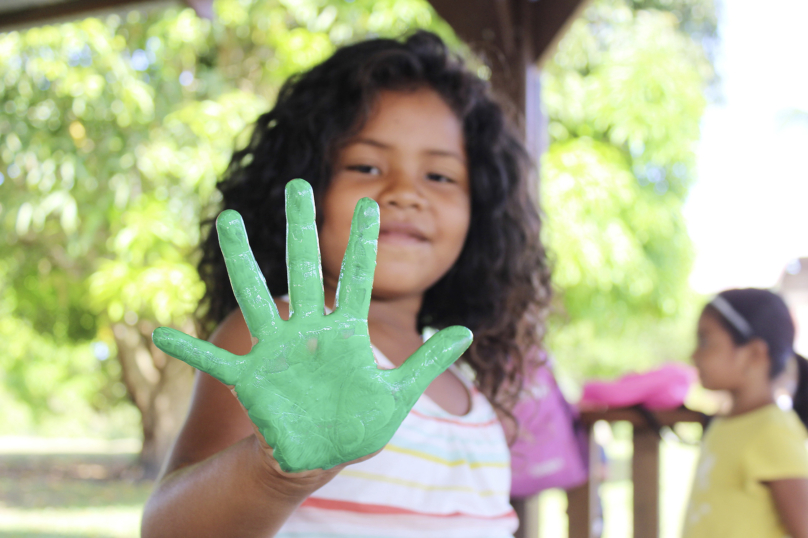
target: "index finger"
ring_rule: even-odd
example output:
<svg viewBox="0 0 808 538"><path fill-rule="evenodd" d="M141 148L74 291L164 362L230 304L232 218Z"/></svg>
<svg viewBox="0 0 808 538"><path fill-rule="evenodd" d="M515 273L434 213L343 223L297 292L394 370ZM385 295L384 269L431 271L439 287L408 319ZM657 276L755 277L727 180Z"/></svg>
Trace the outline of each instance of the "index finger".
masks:
<svg viewBox="0 0 808 538"><path fill-rule="evenodd" d="M225 210L218 217L216 223L219 241L235 297L241 309L251 335L260 340L273 332L277 323L280 319L276 306L268 290L264 276L258 265L250 248L244 223L239 213L233 210Z"/></svg>

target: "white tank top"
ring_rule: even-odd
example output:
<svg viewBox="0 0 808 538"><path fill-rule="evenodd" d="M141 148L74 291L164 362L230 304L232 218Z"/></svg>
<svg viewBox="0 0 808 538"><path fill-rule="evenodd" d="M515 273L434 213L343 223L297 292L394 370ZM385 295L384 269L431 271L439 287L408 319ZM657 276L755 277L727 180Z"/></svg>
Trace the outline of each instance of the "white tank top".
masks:
<svg viewBox="0 0 808 538"><path fill-rule="evenodd" d="M421 396L386 447L376 457L347 467L330 482L310 496L292 515L276 536L283 538L327 538L350 537L395 538L511 538L518 525L518 519L509 502L510 484L510 454L502 428L490 403L455 366L452 370L469 389L471 396L471 409L465 416L456 416L445 411L426 395ZM377 349L372 347L379 368L394 368L393 364Z"/></svg>

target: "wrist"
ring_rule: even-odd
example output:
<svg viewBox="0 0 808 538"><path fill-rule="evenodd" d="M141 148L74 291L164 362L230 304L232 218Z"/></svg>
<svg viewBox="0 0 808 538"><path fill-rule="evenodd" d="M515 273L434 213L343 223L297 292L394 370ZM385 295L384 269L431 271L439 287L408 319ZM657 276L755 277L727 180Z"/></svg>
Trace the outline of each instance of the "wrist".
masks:
<svg viewBox="0 0 808 538"><path fill-rule="evenodd" d="M289 473L282 470L272 454L272 448L267 445L263 439L255 434L252 438L252 443L258 459L258 471L254 475L258 481L261 488L266 491L268 495L278 500L282 500L296 506L302 503L305 499L327 483L338 473L342 466L337 467L327 470L318 469L293 473Z"/></svg>

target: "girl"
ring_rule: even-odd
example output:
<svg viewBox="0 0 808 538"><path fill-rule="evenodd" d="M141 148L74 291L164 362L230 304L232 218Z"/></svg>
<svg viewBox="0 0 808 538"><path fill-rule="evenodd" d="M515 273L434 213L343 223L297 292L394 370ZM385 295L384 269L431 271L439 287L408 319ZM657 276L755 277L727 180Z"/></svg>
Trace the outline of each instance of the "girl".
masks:
<svg viewBox="0 0 808 538"><path fill-rule="evenodd" d="M539 332L549 300L548 268L539 239L539 219L527 178L529 159L483 82L448 53L443 42L433 34L419 32L402 42L378 38L343 48L323 63L285 83L274 108L259 118L249 145L235 154L220 188L224 207L241 213L255 257L282 318L288 317L284 206L284 186L300 176L311 183L316 202L325 307L334 309L342 260L356 203L365 196L378 202L381 225L367 328L379 368L397 368L422 345L424 329L463 325L474 331L474 342L462 358L463 369L451 367L430 383L383 451L329 468L285 473L266 441L226 385L204 373L198 373L189 414L143 515L143 536L282 536L498 537L512 535L518 523L509 503L509 454L503 427L514 426L507 418L525 370L538 360ZM253 340L233 294L214 230L205 241L199 271L207 287L203 323L215 328L209 342L238 356L249 353Z"/></svg>
<svg viewBox="0 0 808 538"><path fill-rule="evenodd" d="M684 538L758 538L791 536L795 538L808 538L808 454L805 443L807 437L805 428L794 411L783 411L774 404L772 380L782 372L787 362L793 359L794 326L786 305L779 296L762 289L738 289L722 292L704 308L698 324L698 345L692 356L704 388L728 391L733 399L729 416L714 419L705 433L685 523Z"/></svg>

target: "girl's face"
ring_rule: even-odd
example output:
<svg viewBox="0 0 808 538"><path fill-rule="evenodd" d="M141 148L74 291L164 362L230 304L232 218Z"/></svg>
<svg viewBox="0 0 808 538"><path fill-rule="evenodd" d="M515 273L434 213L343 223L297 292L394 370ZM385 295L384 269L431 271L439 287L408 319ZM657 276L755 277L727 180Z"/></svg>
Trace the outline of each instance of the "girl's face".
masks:
<svg viewBox="0 0 808 538"><path fill-rule="evenodd" d="M716 390L735 390L743 384L746 371L749 361L748 346L737 346L728 332L714 314L706 310L699 319L697 333L697 346L692 355L692 359L698 371L702 385L707 389Z"/></svg>
<svg viewBox="0 0 808 538"><path fill-rule="evenodd" d="M428 88L410 92L385 91L379 94L372 113L362 130L341 149L335 159L333 176L320 205L322 219L319 235L325 285L336 289L342 259L347 245L355 203L362 197L373 198L380 206L380 230L377 261L372 296L382 299L421 295L444 275L456 261L464 244L470 222L470 189L462 124L438 94Z"/></svg>

